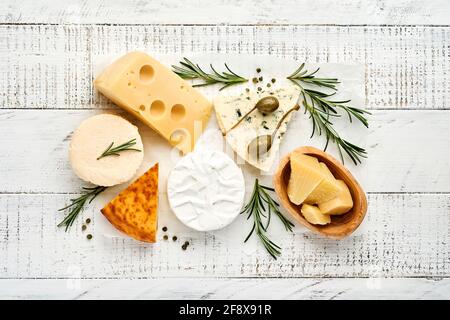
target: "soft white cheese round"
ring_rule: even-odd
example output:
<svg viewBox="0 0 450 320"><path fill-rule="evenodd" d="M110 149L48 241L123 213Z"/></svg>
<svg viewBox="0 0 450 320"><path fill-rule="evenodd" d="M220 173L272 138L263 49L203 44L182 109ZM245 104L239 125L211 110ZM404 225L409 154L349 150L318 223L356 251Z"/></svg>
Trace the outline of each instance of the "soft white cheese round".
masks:
<svg viewBox="0 0 450 320"><path fill-rule="evenodd" d="M209 151L203 150L190 153L181 159L170 173L167 184L169 204L178 219L188 226L199 231L210 231L220 229L230 224L237 216L241 210L244 201L245 185L242 171L226 154L220 151Z"/></svg>
<svg viewBox="0 0 450 320"><path fill-rule="evenodd" d="M93 184L103 186L111 186L123 183L130 180L135 174L142 162L144 153L142 141L137 127L133 125L122 117L110 114L100 114L84 120L74 133L71 141L69 150L70 162L76 175L82 179ZM114 142L113 148L136 138L136 144L131 147L142 151L125 151L119 152L120 156L107 156L97 160L98 157Z"/></svg>

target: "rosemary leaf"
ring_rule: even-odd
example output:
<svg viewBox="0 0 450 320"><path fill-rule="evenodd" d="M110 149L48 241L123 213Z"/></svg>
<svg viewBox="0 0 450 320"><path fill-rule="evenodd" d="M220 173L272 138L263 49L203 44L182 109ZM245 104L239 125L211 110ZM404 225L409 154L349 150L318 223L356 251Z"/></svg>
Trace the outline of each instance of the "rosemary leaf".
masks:
<svg viewBox="0 0 450 320"><path fill-rule="evenodd" d="M268 253L275 259L281 254L281 247L280 247L268 238L266 234L271 220L271 214L274 213L282 222L286 230L292 232L292 228L294 224L284 217L279 210L279 205L270 195L267 191L274 191L274 189L259 184L258 179L256 179L250 201L246 204L240 214L247 213L247 219L253 216L254 222L250 232L245 239L244 244L250 238L253 233L256 233ZM262 218L266 219L265 224Z"/></svg>
<svg viewBox="0 0 450 320"><path fill-rule="evenodd" d="M131 147L135 145L136 145L136 139L133 139L120 145L116 147L113 147L114 143L113 141L107 148L97 159L98 160L104 157L111 156L120 156L119 152L128 151L133 151L142 152L141 150L134 148Z"/></svg>
<svg viewBox="0 0 450 320"><path fill-rule="evenodd" d="M98 195L104 191L108 187L98 186L94 187L84 187L81 194L78 198L70 199L71 202L72 203L58 210L59 211L64 211L69 209L69 213L58 225L58 227L65 226L65 232L71 227L74 222L76 218L82 210L86 203L91 203Z"/></svg>
<svg viewBox="0 0 450 320"><path fill-rule="evenodd" d="M219 83L224 85L218 90L222 90L230 86L235 84L247 82L248 79L238 75L230 69L225 62L225 67L228 72L218 72L210 63L210 68L212 71L212 73L206 73L200 68L198 64L195 64L188 59L184 57L184 61L179 62L181 66L172 65L172 71L181 77L181 78L189 80L197 79L201 79L204 83L194 84L193 87L198 87L211 85Z"/></svg>
<svg viewBox="0 0 450 320"><path fill-rule="evenodd" d="M354 118L368 128L368 121L365 115L371 112L347 105L351 100L333 101L331 97L337 92L337 86L340 82L335 78L318 78L314 76L319 70L319 68L310 73L304 68L306 64L302 63L298 69L287 78L300 88L303 99L303 104L305 107L305 112L308 112L313 126L311 137L316 134L321 135L324 133L326 137L326 142L324 150L326 150L330 141L336 145L342 162L344 163L344 153L352 160L355 165L361 162L361 158L367 158L367 152L362 148L357 146L342 138L335 130L331 118L337 118L342 115L337 111L340 110L348 116L349 122L353 122ZM325 87L335 91L332 93L327 93L317 90L305 88L304 84L320 87Z"/></svg>

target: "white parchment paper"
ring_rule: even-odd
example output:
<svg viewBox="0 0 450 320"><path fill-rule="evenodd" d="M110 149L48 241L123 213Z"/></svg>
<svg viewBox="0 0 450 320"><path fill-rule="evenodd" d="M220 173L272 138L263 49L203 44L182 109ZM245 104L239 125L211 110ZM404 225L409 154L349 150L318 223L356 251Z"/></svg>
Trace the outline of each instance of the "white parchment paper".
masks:
<svg viewBox="0 0 450 320"><path fill-rule="evenodd" d="M197 88L210 99L219 94L231 95L240 93L247 88L251 90L256 90L258 86L265 86L272 78L276 78L276 83L271 85L278 87L290 84L286 77L298 68L302 62L291 59L279 58L267 55L215 55L185 54L193 62L199 63L203 70L210 72L209 63L213 64L216 70L224 71L224 61L235 72L249 79L249 82L231 87L219 92L220 85ZM159 220L158 241L162 241L163 233L160 229L164 226L168 227L169 242L174 234L182 241L189 239L194 242L196 238L201 239L203 235L183 225L171 211L167 200L166 185L168 174L179 158L168 143L149 128L145 127L136 120L131 120L139 126L145 149L144 162L136 177L142 174L157 162L159 162ZM352 99L351 104L357 107L365 107L365 74L364 66L360 64L307 64L306 68L311 71L320 67L317 77L336 77L341 81L336 99ZM288 127L295 127L297 131L288 130L281 144L280 156L299 146L310 145L322 148L324 144L324 139L320 137L310 138L312 128L308 117L301 109L293 118ZM243 241L252 227L253 219L247 220L245 216L240 215L232 224L221 230L209 233L218 241L242 247L243 252L250 254L254 252L259 244L255 235L243 246ZM207 128L196 145L196 150L203 148L223 150L232 157L236 158L229 149L218 128L216 118L213 112ZM272 179L271 174L262 174L257 170L239 160L239 165L243 171L246 182L246 202L250 195L257 176L264 185L272 186ZM99 211L95 217L95 226L96 232L108 238L127 237L115 229ZM272 220L269 230L270 237L276 242L281 237L289 236L282 225L275 216ZM120 56L96 56L94 60L94 75L98 74ZM125 188L126 184L108 189L98 200L99 205L104 205ZM178 63L183 57L170 55L159 55L155 54L154 57L169 67ZM356 131L355 138L349 140L364 146L366 131ZM342 125L335 125L340 131L352 137L350 127L346 119L342 119ZM310 232L303 227L296 224L294 232L299 233ZM263 83L253 84L251 78L263 76ZM331 146L327 151L337 156L336 150ZM261 74L256 72L256 68L262 68ZM295 222L287 212L286 217ZM179 246L180 242L173 244Z"/></svg>

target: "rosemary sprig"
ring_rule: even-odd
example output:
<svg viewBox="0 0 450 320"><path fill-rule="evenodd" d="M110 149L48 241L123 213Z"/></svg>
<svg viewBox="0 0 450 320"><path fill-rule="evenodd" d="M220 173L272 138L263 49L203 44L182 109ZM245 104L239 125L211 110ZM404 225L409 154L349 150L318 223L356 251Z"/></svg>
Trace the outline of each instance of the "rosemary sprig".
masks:
<svg viewBox="0 0 450 320"><path fill-rule="evenodd" d="M305 112L308 111L313 123L312 137L317 132L320 136L324 131L326 138L326 144L323 150L326 150L330 141L336 144L341 159L344 164L343 150L348 155L355 165L361 162L361 158L367 158L367 153L364 149L349 142L341 138L334 128L333 123L330 119L332 117L340 117L338 109L344 111L348 116L350 123L354 118L361 122L366 127L368 127L368 121L364 114L371 114L368 111L346 105L352 100L334 101L330 99L337 91L337 86L340 82L335 78L318 78L314 76L319 70L319 68L310 73L304 68L305 64L303 62L300 67L292 74L286 77L300 88L303 99L303 104L305 107ZM314 85L315 86L328 88L334 91L333 93L325 93L321 91L305 88L304 84Z"/></svg>
<svg viewBox="0 0 450 320"><path fill-rule="evenodd" d="M266 233L271 220L271 214L275 213L282 223L287 231L292 231L294 224L284 217L279 210L279 204L269 195L268 191L274 191L274 189L259 184L258 179L256 179L250 201L246 204L241 213L248 213L247 220L252 216L254 220L253 226L250 232L244 241L245 244L254 232L255 232L260 239L268 253L275 259L281 254L281 248L267 237ZM263 219L267 219L264 224Z"/></svg>
<svg viewBox="0 0 450 320"><path fill-rule="evenodd" d="M70 199L71 202L72 203L58 210L59 211L64 211L70 209L68 214L58 225L58 227L65 226L65 230L66 232L73 223L78 215L82 210L86 202L91 203L98 195L104 191L108 187L98 186L93 187L84 187L80 197L72 199Z"/></svg>
<svg viewBox="0 0 450 320"><path fill-rule="evenodd" d="M211 63L210 66L212 73L206 73L200 68L198 64L195 64L188 59L184 57L184 61L180 61L181 66L172 65L173 72L174 72L182 78L185 79L202 79L204 83L194 84L193 87L197 87L210 85L218 83L224 84L219 90L223 90L229 86L240 83L243 83L249 80L238 75L230 69L225 62L225 67L227 71L219 73L214 68Z"/></svg>
<svg viewBox="0 0 450 320"><path fill-rule="evenodd" d="M114 143L113 141L108 147L97 159L98 160L104 157L111 156L120 156L119 152L126 151L134 151L141 152L141 150L134 148L131 147L135 145L136 145L136 139L133 139L120 145L116 147L113 147Z"/></svg>

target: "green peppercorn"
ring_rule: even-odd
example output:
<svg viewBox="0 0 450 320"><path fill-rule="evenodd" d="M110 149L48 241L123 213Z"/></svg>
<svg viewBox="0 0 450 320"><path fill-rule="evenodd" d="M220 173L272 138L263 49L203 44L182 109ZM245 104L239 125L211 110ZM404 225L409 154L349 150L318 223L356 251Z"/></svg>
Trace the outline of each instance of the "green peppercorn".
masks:
<svg viewBox="0 0 450 320"><path fill-rule="evenodd" d="M88 240L91 240L93 236L90 234L89 234L86 236Z"/></svg>
<svg viewBox="0 0 450 320"><path fill-rule="evenodd" d="M82 231L85 231L87 227L87 226L83 224L82 227Z"/></svg>
<svg viewBox="0 0 450 320"><path fill-rule="evenodd" d="M261 68L257 68L256 71L258 73L262 72L261 71Z"/></svg>
<svg viewBox="0 0 450 320"><path fill-rule="evenodd" d="M276 81L275 77L274 79L273 77L271 80L272 83L275 83Z"/></svg>
<svg viewBox="0 0 450 320"><path fill-rule="evenodd" d="M172 239L173 241L177 241L177 236L173 236Z"/></svg>
<svg viewBox="0 0 450 320"><path fill-rule="evenodd" d="M255 76L252 80L252 81L254 84L258 83L258 80Z"/></svg>
<svg viewBox="0 0 450 320"><path fill-rule="evenodd" d="M271 84L269 83L267 83L267 87L270 88L271 86Z"/></svg>
<svg viewBox="0 0 450 320"><path fill-rule="evenodd" d="M164 235L163 238L164 240L168 240L168 236L166 235Z"/></svg>
<svg viewBox="0 0 450 320"><path fill-rule="evenodd" d="M89 224L91 221L91 219L89 218L86 219L86 224Z"/></svg>

